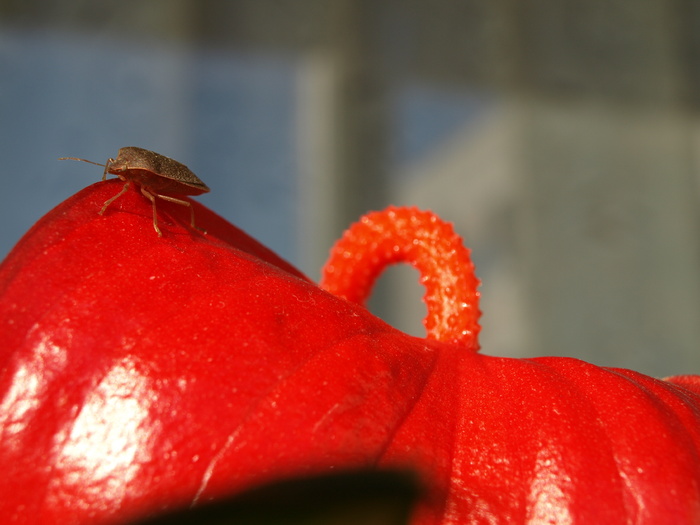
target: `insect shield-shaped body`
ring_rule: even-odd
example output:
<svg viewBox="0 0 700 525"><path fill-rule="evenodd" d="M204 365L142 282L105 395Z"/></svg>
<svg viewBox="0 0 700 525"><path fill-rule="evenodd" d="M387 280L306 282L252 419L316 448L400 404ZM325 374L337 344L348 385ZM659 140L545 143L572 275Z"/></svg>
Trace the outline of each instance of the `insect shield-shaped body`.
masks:
<svg viewBox="0 0 700 525"><path fill-rule="evenodd" d="M139 186L142 194L151 201L153 212L153 226L158 235L162 236L157 219L156 198L190 207L191 219L191 226L195 228L194 210L189 202L172 195L199 195L210 191L208 187L186 166L170 158L152 151L137 147L124 147L119 149L117 159L110 158L104 165L84 159L72 157L64 157L58 160L76 160L104 166L103 182L106 178L108 173L116 175L125 183L121 191L113 197L107 200L99 213L103 214L109 205L126 192L132 181Z"/></svg>

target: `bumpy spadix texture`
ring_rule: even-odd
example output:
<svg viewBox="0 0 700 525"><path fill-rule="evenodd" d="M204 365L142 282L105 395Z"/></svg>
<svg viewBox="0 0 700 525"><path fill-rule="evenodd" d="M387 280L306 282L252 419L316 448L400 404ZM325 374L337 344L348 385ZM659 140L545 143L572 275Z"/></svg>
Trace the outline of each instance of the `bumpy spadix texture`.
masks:
<svg viewBox="0 0 700 525"><path fill-rule="evenodd" d="M427 489L412 524L483 523L602 523L691 524L700 521L700 389L695 375L663 381L625 370L607 369L569 358L505 359L475 352L476 316L476 290L471 265L450 270L456 285L470 288L442 295L459 308L429 307L437 317L427 339L408 336L383 323L355 301L364 297L385 255L371 246L403 246L436 219L415 210L392 210L366 220L379 226L343 245L364 277L349 276L342 295L360 290L351 302L321 289L267 249L196 202L196 222L207 234L191 229L186 207L164 202L158 204L161 239L153 231L150 203L135 190L127 192L100 217L98 210L122 186L119 180L93 185L55 208L31 229L0 267L0 517L12 524L105 524L215 499L270 480L349 468L401 467L416 470ZM405 257L423 272L429 296L440 284L444 253L430 248ZM472 319L452 332L436 327L460 325L446 318L461 310Z"/></svg>
<svg viewBox="0 0 700 525"><path fill-rule="evenodd" d="M433 213L411 208L390 207L386 211L369 213L349 228L333 248L330 258L324 266L320 286L333 294L363 305L371 292L374 283L387 264L410 263L419 271L426 290L424 299L428 313L424 323L428 338L459 344L476 350L479 329L478 284L469 252L450 224L441 220Z"/></svg>

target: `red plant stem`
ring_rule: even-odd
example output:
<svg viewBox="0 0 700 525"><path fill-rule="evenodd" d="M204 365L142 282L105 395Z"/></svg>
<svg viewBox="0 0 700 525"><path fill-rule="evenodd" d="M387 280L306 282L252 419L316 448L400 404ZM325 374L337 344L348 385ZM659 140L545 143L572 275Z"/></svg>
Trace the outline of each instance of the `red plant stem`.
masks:
<svg viewBox="0 0 700 525"><path fill-rule="evenodd" d="M479 348L477 338L479 330L478 285L469 251L449 223L443 221L431 212L419 210L415 208L390 207L383 211L369 213L349 228L334 246L322 272L320 287L338 296L359 304L365 303L376 280L387 265L398 263L409 263L418 270L426 290L424 301L427 307L427 315L424 322L428 338L443 342L455 343L475 351Z"/></svg>

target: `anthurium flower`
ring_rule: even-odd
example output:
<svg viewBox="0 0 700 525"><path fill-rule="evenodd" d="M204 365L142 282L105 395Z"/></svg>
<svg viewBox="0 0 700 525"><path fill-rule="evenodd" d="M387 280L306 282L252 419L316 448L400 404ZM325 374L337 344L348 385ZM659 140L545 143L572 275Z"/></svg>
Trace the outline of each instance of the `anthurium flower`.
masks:
<svg viewBox="0 0 700 525"><path fill-rule="evenodd" d="M432 214L413 209L392 209L366 216L335 246L319 287L265 247L194 201L197 229L192 229L189 208L171 202L158 203L160 238L154 233L151 204L136 190L127 191L100 216L97 212L124 184L116 180L92 185L53 209L30 230L0 266L0 513L10 523L114 524L214 500L263 484L294 477L357 469L406 469L416 472L426 492L412 519L415 524L480 523L697 523L700 519L700 381L693 375L662 381L626 370L603 368L568 358L505 359L478 354L478 294L469 255L452 229ZM384 264L410 261L422 272L429 312L426 339L405 335L372 315L361 305Z"/></svg>

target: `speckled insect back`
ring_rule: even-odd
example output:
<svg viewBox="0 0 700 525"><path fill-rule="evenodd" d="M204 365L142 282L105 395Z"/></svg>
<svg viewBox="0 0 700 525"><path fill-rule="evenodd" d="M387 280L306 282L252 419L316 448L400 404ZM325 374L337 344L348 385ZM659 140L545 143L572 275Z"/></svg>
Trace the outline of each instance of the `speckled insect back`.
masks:
<svg viewBox="0 0 700 525"><path fill-rule="evenodd" d="M109 205L125 193L132 182L139 186L142 194L152 203L153 217L153 226L158 235L162 236L157 219L156 197L171 202L189 207L191 216L191 226L196 229L194 214L194 210L188 201L171 196L174 195L186 195L193 196L202 194L210 191L208 187L185 165L163 155L138 147L124 147L119 149L117 159L109 158L104 165L81 158L71 157L63 157L58 160L77 160L105 167L102 180L105 181L108 173L116 175L125 183L121 191L105 202L99 214L103 214Z"/></svg>

